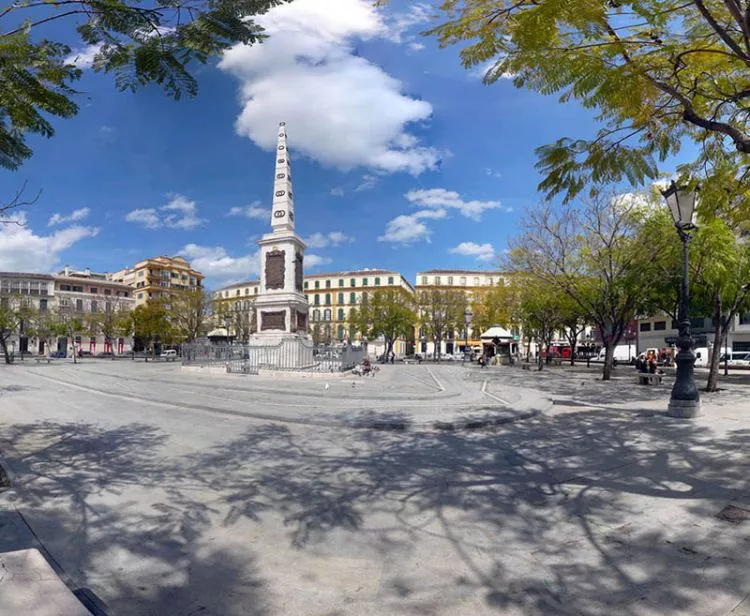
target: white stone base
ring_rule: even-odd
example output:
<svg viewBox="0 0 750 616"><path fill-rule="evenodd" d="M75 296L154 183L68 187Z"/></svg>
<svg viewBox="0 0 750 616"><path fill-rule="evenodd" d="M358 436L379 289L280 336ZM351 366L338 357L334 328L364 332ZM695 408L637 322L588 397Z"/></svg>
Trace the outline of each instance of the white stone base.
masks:
<svg viewBox="0 0 750 616"><path fill-rule="evenodd" d="M248 347L259 347L250 353L250 363L264 369L302 369L309 368L315 364L312 340L310 335L271 330L254 334L248 341Z"/></svg>

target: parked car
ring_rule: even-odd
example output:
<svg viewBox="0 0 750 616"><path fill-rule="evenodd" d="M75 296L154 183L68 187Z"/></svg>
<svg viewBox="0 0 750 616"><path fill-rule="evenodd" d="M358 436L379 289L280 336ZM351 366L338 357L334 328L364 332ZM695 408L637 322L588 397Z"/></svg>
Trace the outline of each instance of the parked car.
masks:
<svg viewBox="0 0 750 616"><path fill-rule="evenodd" d="M727 358L729 366L745 366L750 365L750 353L746 352L731 352L727 354L723 354L720 359L721 364L727 363Z"/></svg>
<svg viewBox="0 0 750 616"><path fill-rule="evenodd" d="M418 353L410 354L396 359L399 361L405 363L412 363L421 362L423 359L422 355Z"/></svg>
<svg viewBox="0 0 750 616"><path fill-rule="evenodd" d="M177 358L177 354L176 350L165 350L161 352L160 358L165 361L175 361Z"/></svg>

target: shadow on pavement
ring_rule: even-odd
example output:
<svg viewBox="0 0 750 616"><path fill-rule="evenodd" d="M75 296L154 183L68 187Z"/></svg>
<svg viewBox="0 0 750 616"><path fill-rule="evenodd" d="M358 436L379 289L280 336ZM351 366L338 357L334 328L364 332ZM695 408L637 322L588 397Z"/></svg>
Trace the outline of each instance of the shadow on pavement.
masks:
<svg viewBox="0 0 750 616"><path fill-rule="evenodd" d="M376 606L369 613L453 613L471 596L499 614L693 614L705 598L746 592L750 579L747 556L750 538L743 528L713 518L725 504L748 496L750 429L737 429L720 436L705 426L631 412L587 410L550 418L540 417L488 432L422 434L334 429L291 429L278 425L261 425L210 449L172 458L161 454L169 435L139 423L108 431L87 424L65 425L50 423L8 426L0 430L0 442L12 442L16 451L32 452L22 457L7 456L19 480L15 505L32 515L48 548L82 586L105 587L113 614L261 615L279 613L265 573L257 568L253 544L240 534L230 546L210 542L214 529L238 527L241 521L263 527L273 515L283 520L289 544L276 546L279 554L292 548L322 558L352 555L383 562ZM104 558L117 558L123 570L104 581L96 577ZM344 585L328 578L328 592L348 592ZM146 504L137 509L131 502L138 497Z"/></svg>

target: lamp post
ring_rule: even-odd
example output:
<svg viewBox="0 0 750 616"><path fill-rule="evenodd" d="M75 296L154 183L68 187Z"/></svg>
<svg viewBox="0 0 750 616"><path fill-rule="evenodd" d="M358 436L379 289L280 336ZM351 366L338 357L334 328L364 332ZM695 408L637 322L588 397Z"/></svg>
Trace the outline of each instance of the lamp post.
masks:
<svg viewBox="0 0 750 616"><path fill-rule="evenodd" d="M697 190L691 190L685 187L678 187L673 180L671 186L662 192L674 221L678 234L683 245L683 268L682 293L678 317L679 325L677 345L679 351L675 358L677 369L676 379L672 390L667 414L672 417L689 418L697 416L700 412L700 396L694 380L694 366L696 357L693 348L693 339L691 333L689 311L689 244L692 232L697 228L693 222L697 197Z"/></svg>
<svg viewBox="0 0 750 616"><path fill-rule="evenodd" d="M471 353L469 345L469 335L470 327L473 317L473 313L469 307L467 307L464 312L465 328L465 349L464 360L467 354ZM471 361L471 355L469 355L470 359Z"/></svg>

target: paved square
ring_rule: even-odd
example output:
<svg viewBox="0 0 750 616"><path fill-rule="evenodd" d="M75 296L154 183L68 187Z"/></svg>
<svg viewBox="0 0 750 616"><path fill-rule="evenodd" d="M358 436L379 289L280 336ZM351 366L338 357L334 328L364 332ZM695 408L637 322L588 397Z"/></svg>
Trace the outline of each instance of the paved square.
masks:
<svg viewBox="0 0 750 616"><path fill-rule="evenodd" d="M14 366L0 371L0 451L13 476L13 488L0 495L3 516L17 510L76 588L89 589L116 615L442 614L447 615L506 614L750 614L750 520L728 521L716 516L728 505L750 509L749 403L745 387L734 386L705 402L705 416L689 421L663 417L668 389L634 387L630 376L614 383L596 382L591 371L524 373L510 369L468 370L459 366L385 366L374 379L281 380L182 373L179 366L122 361L90 361L77 365ZM432 416L446 419L503 416L518 408L544 410L534 417L474 430L435 430ZM23 549L13 525L0 525L0 550ZM404 421L406 430L362 429L362 419Z"/></svg>

